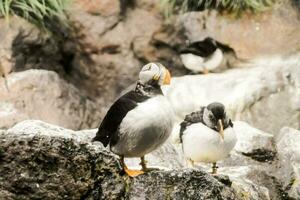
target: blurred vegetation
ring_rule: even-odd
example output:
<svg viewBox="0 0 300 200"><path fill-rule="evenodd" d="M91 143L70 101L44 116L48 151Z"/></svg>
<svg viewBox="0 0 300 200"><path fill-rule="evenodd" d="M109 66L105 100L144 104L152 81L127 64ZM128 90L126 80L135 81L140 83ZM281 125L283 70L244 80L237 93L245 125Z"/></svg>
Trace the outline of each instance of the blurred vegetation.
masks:
<svg viewBox="0 0 300 200"><path fill-rule="evenodd" d="M206 9L215 9L219 11L225 11L229 13L236 14L238 15L245 11L258 12L264 11L271 7L276 1L277 0L161 0L161 5L164 11L166 16L169 16L175 13L183 13L191 11L202 11Z"/></svg>
<svg viewBox="0 0 300 200"><path fill-rule="evenodd" d="M67 22L66 17L65 10L67 6L70 2L70 0L0 0L0 17L5 17L8 22L11 15L16 15L23 18L31 23L35 24L39 28L49 31L51 24L57 23L58 24L66 24Z"/></svg>

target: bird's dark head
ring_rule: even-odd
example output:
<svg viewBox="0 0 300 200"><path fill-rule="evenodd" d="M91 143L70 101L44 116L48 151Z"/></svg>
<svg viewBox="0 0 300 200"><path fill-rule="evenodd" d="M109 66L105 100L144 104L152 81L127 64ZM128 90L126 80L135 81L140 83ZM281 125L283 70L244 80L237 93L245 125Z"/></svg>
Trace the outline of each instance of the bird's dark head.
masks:
<svg viewBox="0 0 300 200"><path fill-rule="evenodd" d="M210 43L216 45L216 40L214 40L214 39L210 37L206 37L203 41L203 42Z"/></svg>
<svg viewBox="0 0 300 200"><path fill-rule="evenodd" d="M206 125L211 128L219 132L222 138L224 138L224 135L223 130L227 128L228 126L232 126L231 120L227 117L225 109L225 107L223 104L216 102L214 102L205 107L203 115L203 120Z"/></svg>
<svg viewBox="0 0 300 200"><path fill-rule="evenodd" d="M166 85L170 84L171 78L171 76L169 70L161 64L159 63L148 63L148 64L142 67L142 69L139 74L139 82L143 84L157 85L161 86L162 85Z"/></svg>

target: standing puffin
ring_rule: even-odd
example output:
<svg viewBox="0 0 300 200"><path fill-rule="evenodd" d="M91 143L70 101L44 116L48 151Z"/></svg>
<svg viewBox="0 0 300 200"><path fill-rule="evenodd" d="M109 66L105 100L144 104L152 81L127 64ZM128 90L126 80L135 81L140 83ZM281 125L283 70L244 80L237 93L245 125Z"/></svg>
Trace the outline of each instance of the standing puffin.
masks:
<svg viewBox="0 0 300 200"><path fill-rule="evenodd" d="M231 121L226 114L224 105L220 103L215 102L210 104L206 107L201 107L200 111L193 112L185 117L184 121L180 125L180 140L182 144L184 154L188 162L193 166L195 162L204 162L213 164L212 169L212 174L217 174L217 167L216 162L227 157L232 149L233 149L237 141L235 133L233 130L233 125Z"/></svg>
<svg viewBox="0 0 300 200"><path fill-rule="evenodd" d="M125 172L130 176L136 176L150 169L147 168L144 156L162 145L168 138L172 130L174 119L173 120L174 115L173 110L167 99L163 94L161 89L161 85L170 84L171 76L168 70L161 63L149 63L143 67L139 74L139 79L135 89L125 94L121 97L111 106L103 120L93 141L99 141L106 147L109 143L111 151L120 156L122 166ZM131 170L127 168L124 161L124 157L141 157L141 162L142 170Z"/></svg>
<svg viewBox="0 0 300 200"><path fill-rule="evenodd" d="M181 60L185 67L194 73L198 73L200 72L205 73L209 73L209 71L214 71L225 66L231 65L237 58L235 51L231 48L209 37L201 41L193 42L180 50L180 56Z"/></svg>

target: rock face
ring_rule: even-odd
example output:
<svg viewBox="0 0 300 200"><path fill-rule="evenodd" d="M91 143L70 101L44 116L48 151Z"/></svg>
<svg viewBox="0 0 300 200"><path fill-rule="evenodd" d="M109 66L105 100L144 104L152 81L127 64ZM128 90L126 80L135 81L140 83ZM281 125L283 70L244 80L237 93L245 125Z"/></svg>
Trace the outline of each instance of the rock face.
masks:
<svg viewBox="0 0 300 200"><path fill-rule="evenodd" d="M5 19L0 17L0 24L1 28L0 35L1 40L0 43L0 70L4 71L5 76L13 71L17 71L16 67L13 48L15 39L22 35L23 31L27 30L31 32L31 34L27 34L31 40L35 40L38 43L41 38L38 35L38 31L34 28L35 27L24 20L23 20L17 17L11 17L10 19L10 23L9 25ZM31 51L28 48L27 51ZM23 60L25 59L24 57Z"/></svg>
<svg viewBox="0 0 300 200"><path fill-rule="evenodd" d="M129 178L121 172L119 163L117 157L105 149L102 145L97 142L93 144L89 142L92 131L73 131L39 121L23 121L5 132L0 132L0 197L4 199L37 199L41 198L46 199L222 199L227 200L234 199L238 199L236 193L230 186L230 181L225 184L219 181L210 175L200 170L158 171L145 174L135 178Z"/></svg>
<svg viewBox="0 0 300 200"><path fill-rule="evenodd" d="M278 133L283 126L288 126L296 128L300 128L300 111L299 113L300 103L299 99L300 91L300 79L299 54L292 57L267 59L263 61L259 60L251 64L252 68L234 69L230 70L221 74L196 75L173 78L171 86L167 86L164 91L166 95L169 99L175 110L180 122L186 114L198 109L203 106L215 101L222 102L226 107L229 116L235 120L243 120L256 127L264 131L274 134Z"/></svg>
<svg viewBox="0 0 300 200"><path fill-rule="evenodd" d="M54 37L43 34L35 27L31 25L19 18L15 17L11 19L12 26L5 26L6 20L0 17L0 26L3 27L0 31L0 38L4 38L0 43L0 65L2 64L6 74L12 72L21 71L29 69L45 69L57 72L62 77L79 89L83 94L98 104L101 115L103 117L109 106L126 87L136 81L138 77L138 72L145 63L156 61L162 61L165 65L169 67L174 74L182 74L183 69L175 48L182 41L181 36L184 35L180 33L172 26L164 26L164 20L158 7L158 1L138 1L100 0L94 1L87 0L83 1L74 1L69 11L71 24L71 29L60 26L53 27ZM123 6L122 2L126 2Z"/></svg>
<svg viewBox="0 0 300 200"><path fill-rule="evenodd" d="M300 197L300 182L299 184L300 176L300 131L287 127L283 127L280 132L276 139L276 146L278 151L279 163L277 174L283 182L285 189L292 198L299 199Z"/></svg>
<svg viewBox="0 0 300 200"><path fill-rule="evenodd" d="M8 128L20 121L27 119L38 119L76 130L91 127L97 127L100 120L100 115L95 104L84 96L73 86L60 79L58 75L54 72L42 70L27 70L27 71L10 74L7 78L8 91L4 84L0 84L0 128Z"/></svg>

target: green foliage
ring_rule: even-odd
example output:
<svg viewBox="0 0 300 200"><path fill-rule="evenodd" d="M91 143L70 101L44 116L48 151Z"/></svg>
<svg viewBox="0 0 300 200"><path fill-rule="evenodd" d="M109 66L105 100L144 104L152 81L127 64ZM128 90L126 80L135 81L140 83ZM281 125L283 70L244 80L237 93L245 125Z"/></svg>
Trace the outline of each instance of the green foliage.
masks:
<svg viewBox="0 0 300 200"><path fill-rule="evenodd" d="M56 21L60 22L64 22L66 18L65 11L66 6L68 5L70 0L0 0L0 16L4 16L9 21L9 16L13 15L17 15L32 23L36 25L40 28L47 29L47 22Z"/></svg>
<svg viewBox="0 0 300 200"><path fill-rule="evenodd" d="M182 12L180 13L191 11L201 11L207 9L216 9L220 11L226 11L230 13L240 14L241 12L246 11L251 11L255 12L260 11L264 11L275 3L275 0L161 0L161 4L167 16L175 12Z"/></svg>

